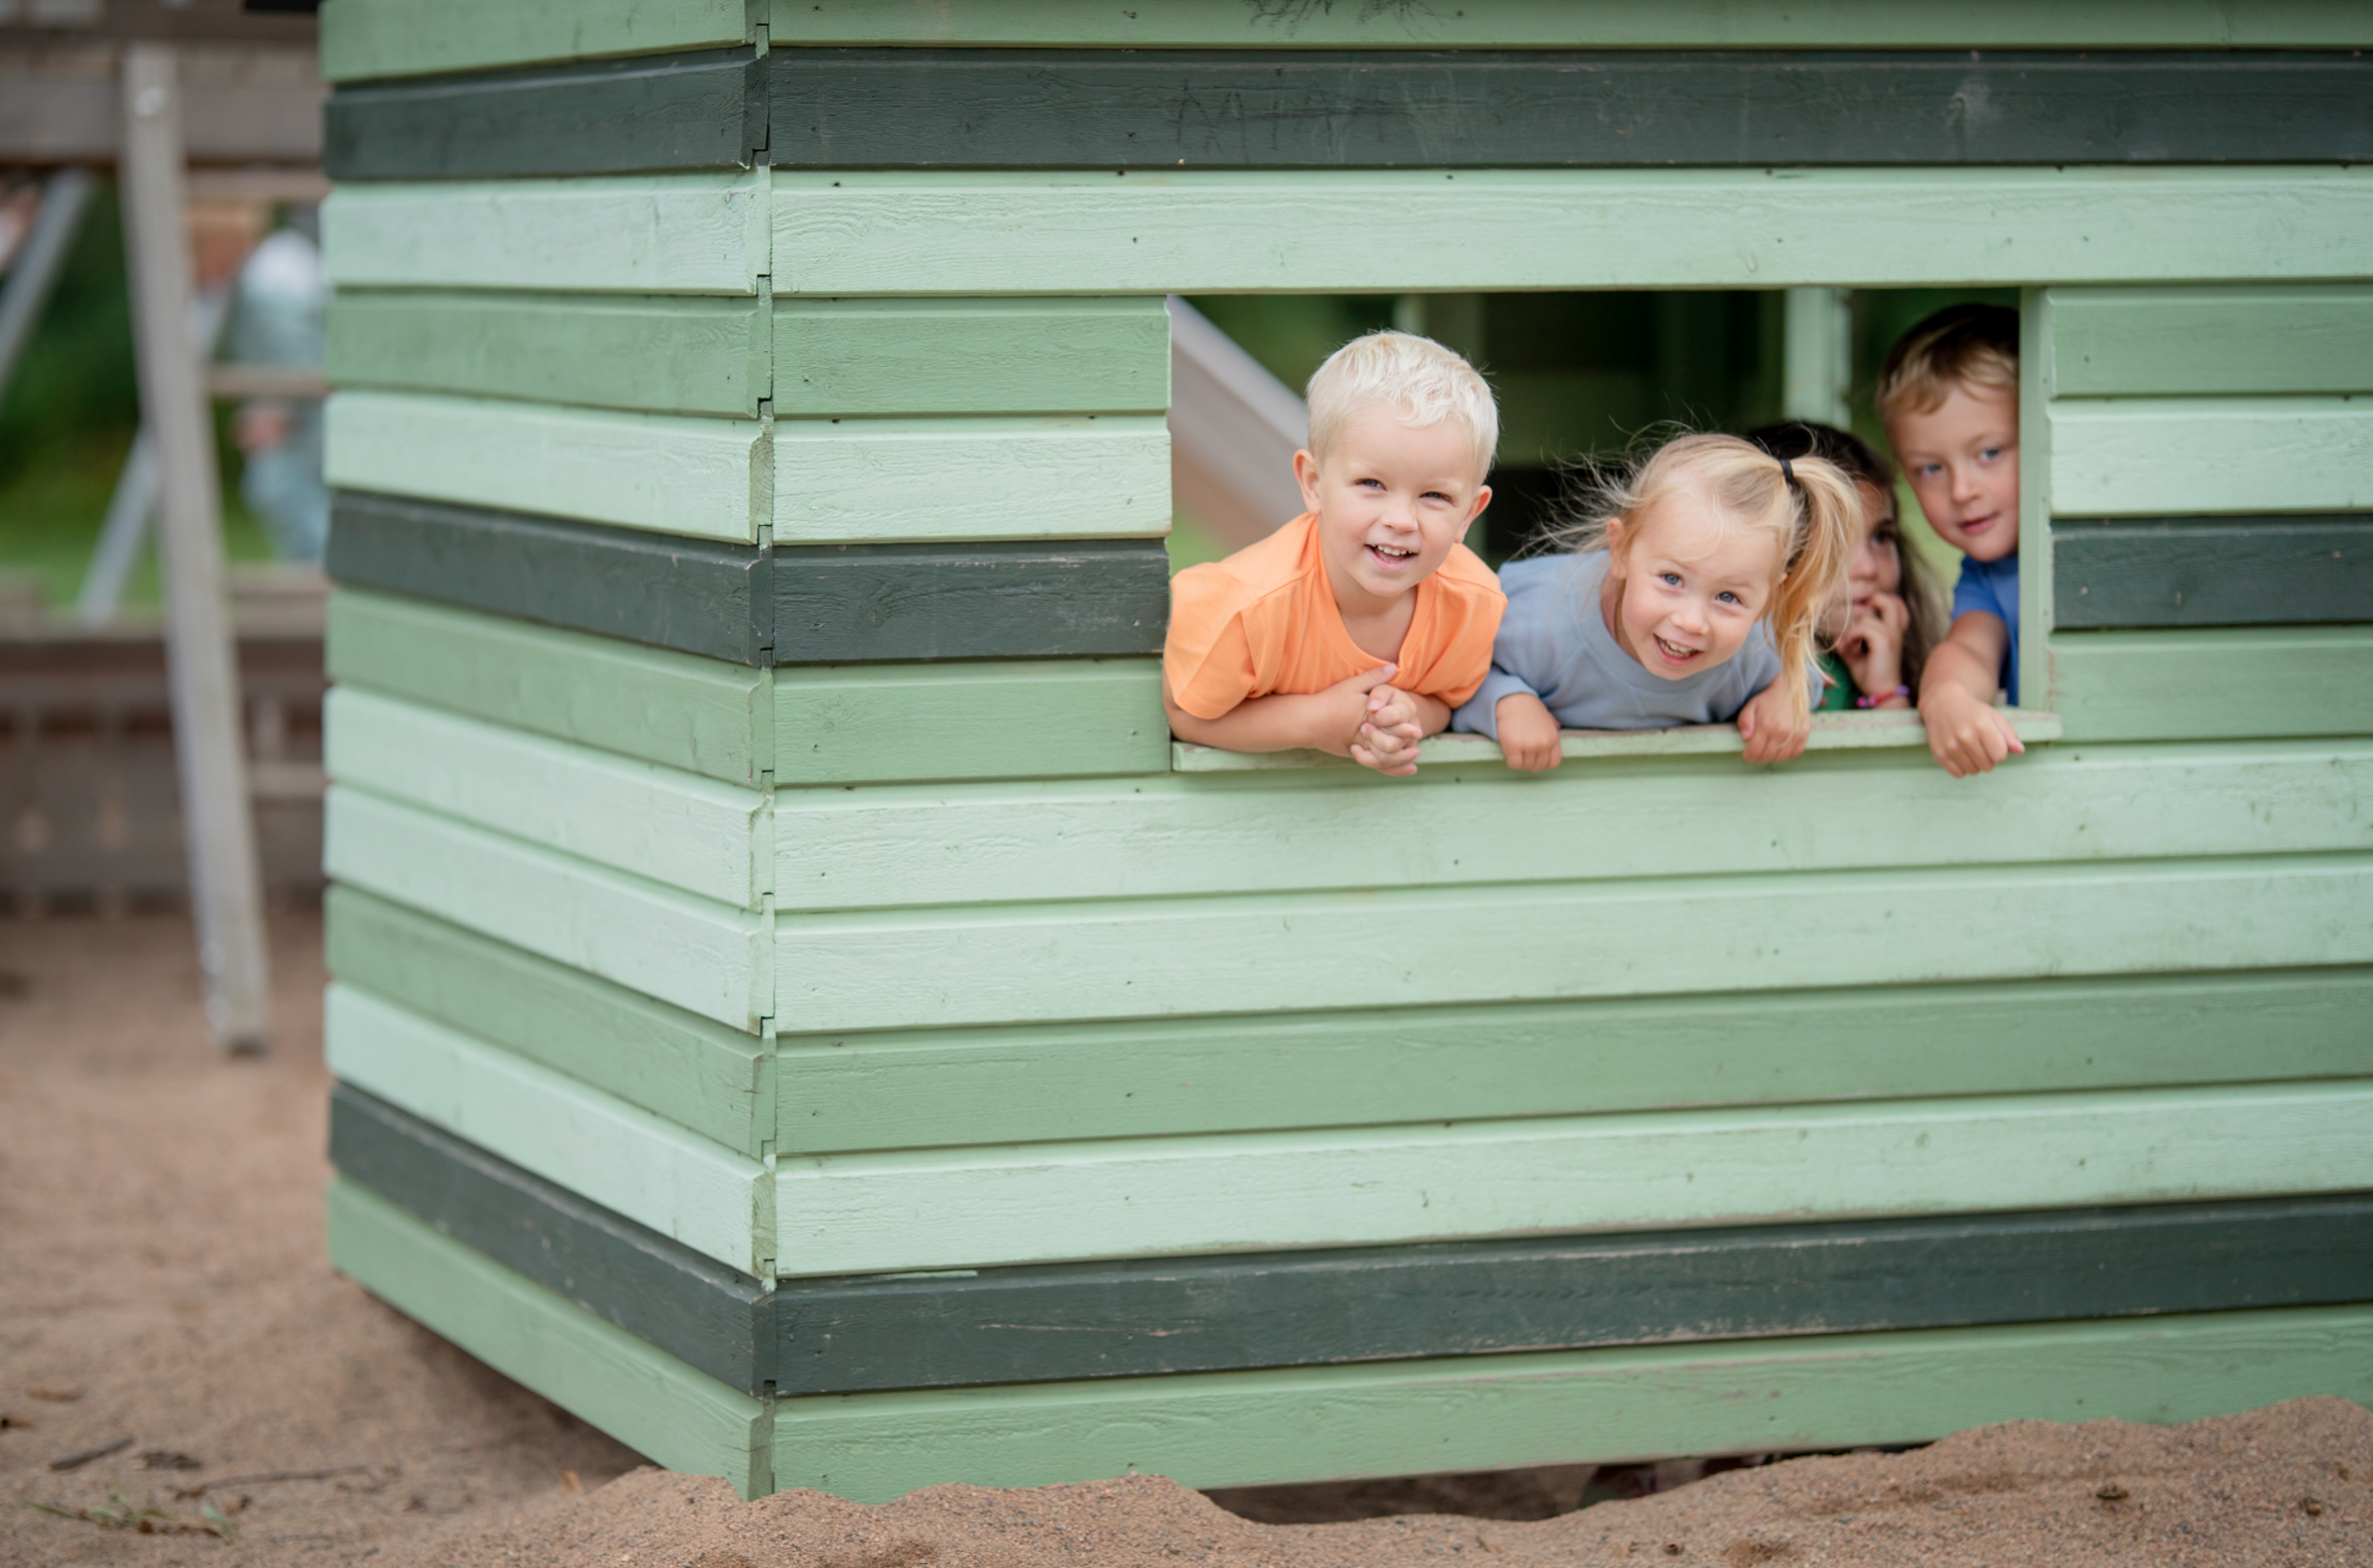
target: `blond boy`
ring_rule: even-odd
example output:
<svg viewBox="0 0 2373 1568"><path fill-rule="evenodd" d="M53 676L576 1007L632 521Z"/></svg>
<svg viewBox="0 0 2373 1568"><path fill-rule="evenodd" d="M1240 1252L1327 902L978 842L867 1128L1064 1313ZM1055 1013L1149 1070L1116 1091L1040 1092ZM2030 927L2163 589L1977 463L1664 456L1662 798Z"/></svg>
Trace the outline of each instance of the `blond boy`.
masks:
<svg viewBox="0 0 2373 1568"><path fill-rule="evenodd" d="M1310 446L1294 455L1295 472L1307 510L1265 541L1176 576L1164 663L1164 702L1174 734L1190 741L1246 752L1314 747L1395 776L1415 772L1421 739L1439 733L1485 679L1505 599L1491 570L1459 541L1491 497L1484 481L1497 438L1496 408L1488 387L1464 359L1428 339L1386 330L1356 339L1329 358L1309 383Z"/></svg>
<svg viewBox="0 0 2373 1568"><path fill-rule="evenodd" d="M1985 772L2024 748L2007 717L1993 705L2001 692L2015 705L2019 695L2019 594L2018 322L2016 311L1998 305L1961 305L1930 314L1895 342L1882 368L1877 399L1888 436L1917 502L1937 534L1964 554L1949 635L1926 661L1917 701L1933 757L1956 778Z"/></svg>

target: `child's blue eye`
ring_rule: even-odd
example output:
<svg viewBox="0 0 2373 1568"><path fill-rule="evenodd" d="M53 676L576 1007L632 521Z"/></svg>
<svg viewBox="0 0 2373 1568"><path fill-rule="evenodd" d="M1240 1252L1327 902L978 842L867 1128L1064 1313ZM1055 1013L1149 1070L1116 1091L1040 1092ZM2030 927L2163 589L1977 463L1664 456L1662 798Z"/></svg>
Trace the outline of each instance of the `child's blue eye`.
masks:
<svg viewBox="0 0 2373 1568"><path fill-rule="evenodd" d="M1724 590L1716 596L1718 600L1732 604L1737 604L1741 602L1735 592Z"/></svg>
<svg viewBox="0 0 2373 1568"><path fill-rule="evenodd" d="M1679 573L1670 571L1659 572L1659 580L1670 586L1678 587L1682 585L1682 578Z"/></svg>
<svg viewBox="0 0 2373 1568"><path fill-rule="evenodd" d="M1989 462L1995 461L2001 455L2002 449L1998 447L1988 447L1980 451L1979 455L1982 460Z"/></svg>

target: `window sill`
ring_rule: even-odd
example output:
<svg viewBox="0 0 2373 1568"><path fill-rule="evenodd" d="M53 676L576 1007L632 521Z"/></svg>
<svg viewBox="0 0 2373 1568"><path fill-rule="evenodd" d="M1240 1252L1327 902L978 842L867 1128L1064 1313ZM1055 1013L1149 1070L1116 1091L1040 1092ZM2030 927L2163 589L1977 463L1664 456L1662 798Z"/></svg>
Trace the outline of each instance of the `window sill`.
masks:
<svg viewBox="0 0 2373 1568"><path fill-rule="evenodd" d="M1561 753L1567 759L1738 754L1744 745L1734 726L1714 725L1627 732L1566 731L1562 735ZM1806 751L1926 746L1925 734L1915 711L1815 714ZM1174 772L1215 772L1357 766L1350 759L1308 749L1251 754L1173 740L1171 765ZM1486 736L1447 733L1427 740L1421 747L1421 767L1504 765L1499 745ZM2064 730L2059 716L2048 712L2008 709L2021 741L2032 744L2060 740Z"/></svg>

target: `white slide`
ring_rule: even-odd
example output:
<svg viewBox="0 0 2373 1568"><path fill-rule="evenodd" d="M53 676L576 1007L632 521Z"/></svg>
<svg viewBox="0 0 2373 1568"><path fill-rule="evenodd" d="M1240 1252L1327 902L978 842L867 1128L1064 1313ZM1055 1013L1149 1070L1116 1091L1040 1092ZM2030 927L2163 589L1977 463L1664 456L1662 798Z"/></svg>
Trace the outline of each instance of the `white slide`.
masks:
<svg viewBox="0 0 2373 1568"><path fill-rule="evenodd" d="M1259 540L1305 509L1292 471L1292 454L1306 444L1308 418L1304 400L1186 302L1174 294L1167 301L1171 321L1172 401L1167 421L1172 441L1173 506L1191 515L1231 551Z"/></svg>

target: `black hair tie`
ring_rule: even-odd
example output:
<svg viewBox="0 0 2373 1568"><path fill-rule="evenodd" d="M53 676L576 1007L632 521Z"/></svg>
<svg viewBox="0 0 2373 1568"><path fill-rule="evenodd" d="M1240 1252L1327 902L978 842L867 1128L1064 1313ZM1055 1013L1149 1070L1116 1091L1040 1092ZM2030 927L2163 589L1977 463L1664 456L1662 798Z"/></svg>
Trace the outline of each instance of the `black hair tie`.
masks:
<svg viewBox="0 0 2373 1568"><path fill-rule="evenodd" d="M1778 459L1783 475L1784 482L1793 488L1799 485L1799 481L1790 459L1784 456Z"/></svg>

